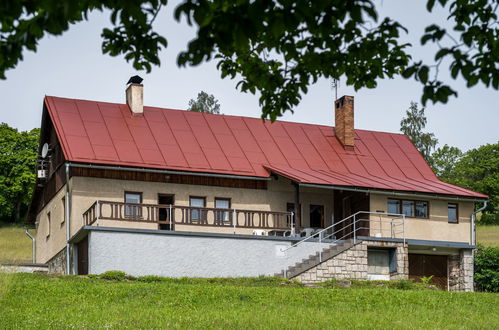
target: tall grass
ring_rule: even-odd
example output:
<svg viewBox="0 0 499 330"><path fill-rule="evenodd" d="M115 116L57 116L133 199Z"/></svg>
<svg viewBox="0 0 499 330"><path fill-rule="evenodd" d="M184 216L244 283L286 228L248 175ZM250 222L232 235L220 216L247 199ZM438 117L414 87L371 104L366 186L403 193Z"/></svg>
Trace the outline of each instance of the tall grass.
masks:
<svg viewBox="0 0 499 330"><path fill-rule="evenodd" d="M499 247L499 226L495 225L485 225L481 226L477 226L476 228L477 232L477 242L486 246L497 247Z"/></svg>
<svg viewBox="0 0 499 330"><path fill-rule="evenodd" d="M26 235L23 228L19 226L11 226L13 225L5 226L0 226L0 262L14 263L31 262L32 260L32 241ZM34 235L34 230L30 230L31 234Z"/></svg>

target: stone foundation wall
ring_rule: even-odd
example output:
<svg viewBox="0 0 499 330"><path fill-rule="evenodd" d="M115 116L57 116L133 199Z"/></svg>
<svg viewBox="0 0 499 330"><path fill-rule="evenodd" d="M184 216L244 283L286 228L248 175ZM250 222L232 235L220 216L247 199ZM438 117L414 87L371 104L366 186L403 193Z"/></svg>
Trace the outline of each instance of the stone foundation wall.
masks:
<svg viewBox="0 0 499 330"><path fill-rule="evenodd" d="M448 260L449 291L474 292L474 280L473 276L474 270L474 260L473 253L471 249L462 249L458 255L449 255Z"/></svg>
<svg viewBox="0 0 499 330"><path fill-rule="evenodd" d="M65 274L66 270L66 249L63 249L47 262L48 268L48 273L51 274Z"/></svg>
<svg viewBox="0 0 499 330"><path fill-rule="evenodd" d="M314 283L321 282L333 279L352 279L367 280L368 262L367 252L369 247L377 247L396 248L397 272L390 274L390 278L394 280L404 279L408 279L408 248L401 243L370 241L364 241L330 259L306 271L294 278L304 283Z"/></svg>

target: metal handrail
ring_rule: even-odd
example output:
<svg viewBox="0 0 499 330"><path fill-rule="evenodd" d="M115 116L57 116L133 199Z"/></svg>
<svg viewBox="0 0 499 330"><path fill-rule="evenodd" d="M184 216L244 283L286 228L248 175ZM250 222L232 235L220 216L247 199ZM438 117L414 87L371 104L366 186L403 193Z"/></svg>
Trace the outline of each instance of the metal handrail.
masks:
<svg viewBox="0 0 499 330"><path fill-rule="evenodd" d="M350 219L350 218L354 218L354 222L349 225L354 225L357 220L372 221L371 219L355 219L357 215L362 214L376 215L391 216L396 216L392 220L403 218L401 219L405 222L405 215L403 214L380 212L363 211L359 211L321 230L302 240L282 250L282 252L286 251L292 248L296 247L305 242L309 240L318 236L320 241L322 241L322 233ZM326 236L326 238L331 236L343 230L347 226L345 226ZM354 229L351 233L346 234L339 239L335 239L333 243L353 233L355 238L355 232L358 230ZM404 242L405 244L405 237Z"/></svg>

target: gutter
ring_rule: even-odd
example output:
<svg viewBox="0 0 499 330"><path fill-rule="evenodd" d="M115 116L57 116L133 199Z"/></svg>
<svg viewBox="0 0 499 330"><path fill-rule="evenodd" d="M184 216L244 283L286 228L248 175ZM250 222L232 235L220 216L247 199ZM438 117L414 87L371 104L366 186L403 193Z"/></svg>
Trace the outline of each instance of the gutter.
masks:
<svg viewBox="0 0 499 330"><path fill-rule="evenodd" d="M196 172L182 171L178 171L158 169L143 168L127 167L116 166L102 165L82 164L74 163L66 163L67 166L81 168L89 168L111 170L131 171L136 172L142 172L151 173L187 175L222 178L237 179L255 180L264 181L268 181L273 180L269 177L260 177L252 176L234 175L224 174L208 173Z"/></svg>
<svg viewBox="0 0 499 330"><path fill-rule="evenodd" d="M32 241L32 263L35 264L36 262L36 241L35 237L30 234L29 231L28 227L25 227L25 233Z"/></svg>
<svg viewBox="0 0 499 330"><path fill-rule="evenodd" d="M71 271L70 238L71 219L70 218L71 213L70 210L71 202L70 204L71 193L69 185L70 176L69 174L70 168L70 164L66 162L65 166L66 182L65 206L66 234L67 243L66 244L66 275L70 275Z"/></svg>
<svg viewBox="0 0 499 330"><path fill-rule="evenodd" d="M393 191L386 191L373 189L357 188L351 188L340 186L334 186L314 184L299 183L300 186L307 187L328 189L335 190L340 190L358 192L377 194L391 196L410 197L438 199L441 200L464 201L471 202L486 202L486 199L469 198L454 196L445 196L428 194L408 193Z"/></svg>
<svg viewBox="0 0 499 330"><path fill-rule="evenodd" d="M472 212L470 221L471 231L471 235L470 239L471 245L475 245L476 243L476 228L475 224L476 214L483 211L487 206L488 202L487 200L483 201L483 203L484 203L482 207L477 210L473 212Z"/></svg>

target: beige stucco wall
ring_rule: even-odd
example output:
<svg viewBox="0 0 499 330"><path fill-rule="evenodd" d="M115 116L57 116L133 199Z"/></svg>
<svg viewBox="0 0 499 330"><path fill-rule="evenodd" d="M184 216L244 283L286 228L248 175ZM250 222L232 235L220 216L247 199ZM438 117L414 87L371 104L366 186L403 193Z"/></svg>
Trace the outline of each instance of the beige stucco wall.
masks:
<svg viewBox="0 0 499 330"><path fill-rule="evenodd" d="M269 182L268 189L264 190L232 188L196 185L189 185L153 182L132 181L81 177L73 177L72 200L72 220L71 231L73 235L76 231L83 226L83 219L82 214L97 200L124 202L124 191L143 192L143 204L158 204L158 194L175 194L175 205L182 206L189 206L189 196L197 196L206 197L206 207L213 208L215 198L231 198L231 209L270 211L286 211L286 204L294 202L294 189L290 181L282 178ZM302 227L308 227L310 223L309 216L310 204L324 206L324 221L326 226L331 224L331 220L333 208L333 192L315 188L302 188L300 195L302 210ZM157 224L102 220L98 224L104 226L116 226L128 228L157 228ZM229 233L234 233L234 228L224 228L177 225L175 230ZM251 234L254 230L245 228L236 228L236 234ZM180 210L176 210L176 219L179 219ZM212 221L210 214L208 220ZM242 223L242 214L240 218Z"/></svg>
<svg viewBox="0 0 499 330"><path fill-rule="evenodd" d="M447 209L448 203L457 203L453 200L432 200L428 199L429 205L429 219L405 217L405 234L406 238L431 240L436 240L460 242L470 242L470 217L473 210L473 202L458 202L458 223L448 223ZM370 194L370 207L372 211L387 211L387 202L388 196L382 195ZM390 229L390 224L386 222L376 222L382 217L378 216L371 216L371 236L380 232L380 226L385 237ZM384 221L389 220L386 218L382 218ZM400 233L397 237L401 237Z"/></svg>
<svg viewBox="0 0 499 330"><path fill-rule="evenodd" d="M63 198L65 196L66 190L65 185L41 211L36 218L37 233L36 236L36 262L40 263L44 263L60 251L66 246L66 231L64 211ZM48 214L50 211L50 228L48 222ZM50 231L50 236L46 236Z"/></svg>
<svg viewBox="0 0 499 330"><path fill-rule="evenodd" d="M97 200L124 202L124 191L143 192L143 204L158 204L158 194L175 194L175 205L189 206L189 196L201 196L206 197L207 208L213 208L215 197L231 199L231 208L249 210L276 211L286 211L286 203L294 203L294 188L290 181L281 177L268 182L268 190L246 189L196 185L190 185L81 177L73 177L70 181L70 188L72 192L71 204L71 235L75 234L83 225L83 213ZM459 202L459 224L451 224L447 222L447 200L429 200L430 219L405 218L405 238L468 242L470 230L469 218L473 208L473 202ZM64 223L60 224L64 218L62 199L65 193L64 187L56 195L37 216L38 229L37 238L37 262L45 262L61 250L66 245L66 231ZM333 190L301 187L300 196L302 211L302 227L310 227L309 213L311 204L324 206L324 225L328 226L332 223L333 203ZM98 225L129 228L158 229L157 224L120 221L100 220ZM234 227L206 227L177 224L175 230L227 233L234 233ZM373 211L387 211L387 196L371 194L369 207ZM236 234L252 234L254 229L236 228ZM47 212L51 213L51 226L50 237L47 237ZM375 235L379 225L372 221L370 234ZM389 233L387 225L382 223L385 234ZM370 217L374 220L380 217Z"/></svg>

